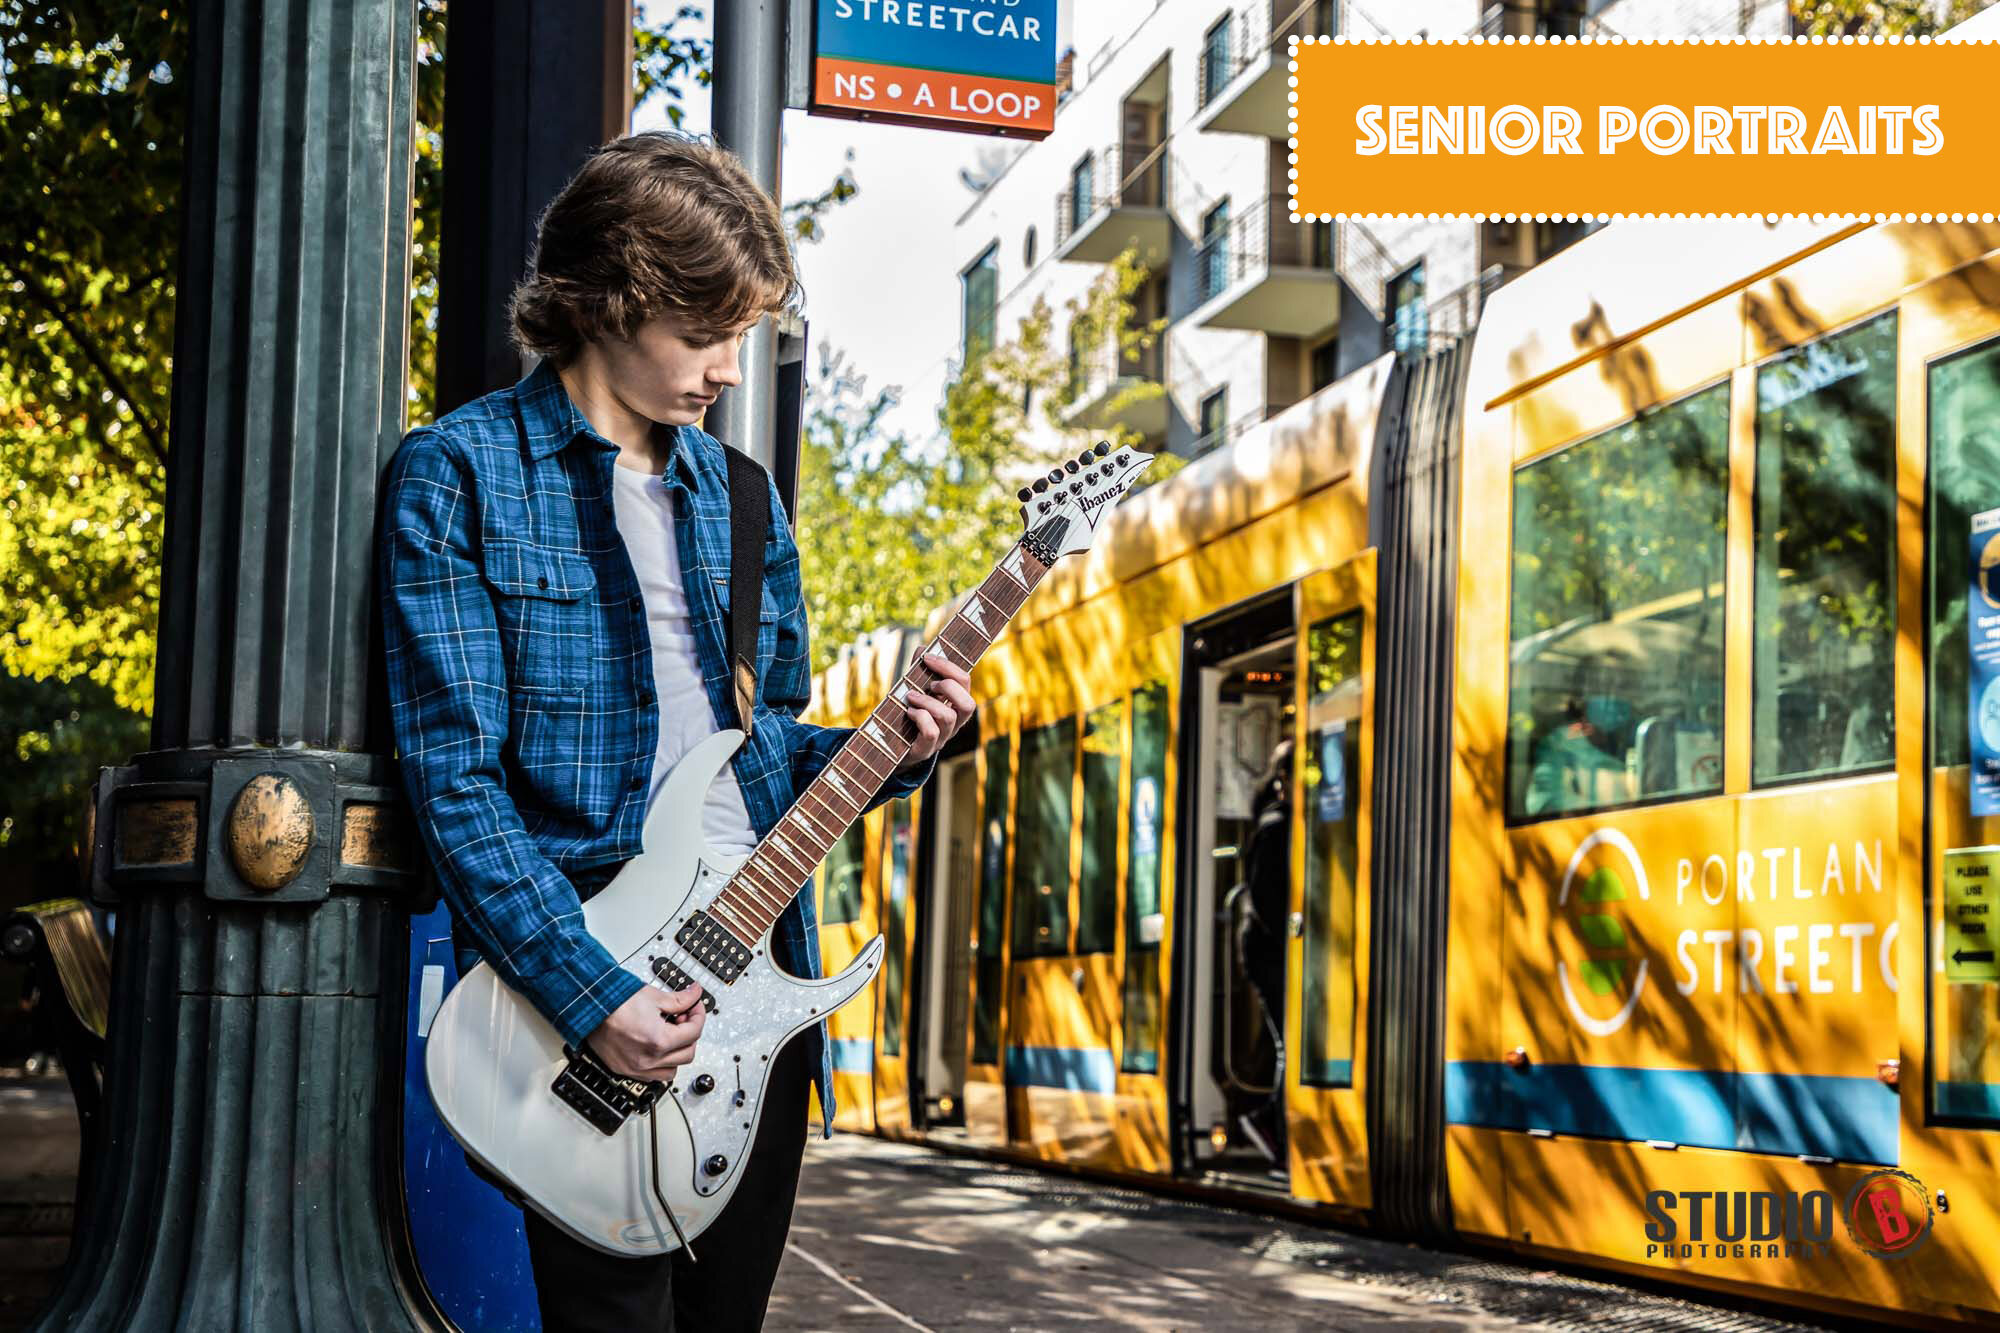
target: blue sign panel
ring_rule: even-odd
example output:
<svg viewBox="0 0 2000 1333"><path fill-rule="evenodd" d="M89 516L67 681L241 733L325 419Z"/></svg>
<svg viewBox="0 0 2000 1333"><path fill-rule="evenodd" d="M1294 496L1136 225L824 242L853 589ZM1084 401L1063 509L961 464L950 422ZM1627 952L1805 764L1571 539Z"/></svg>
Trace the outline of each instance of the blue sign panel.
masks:
<svg viewBox="0 0 2000 1333"><path fill-rule="evenodd" d="M1971 516L1970 584L1967 600L1970 772L1970 813L1975 816L2000 815L2000 510L1990 510Z"/></svg>
<svg viewBox="0 0 2000 1333"><path fill-rule="evenodd" d="M813 110L1040 137L1053 128L1058 42L1057 0L817 0Z"/></svg>

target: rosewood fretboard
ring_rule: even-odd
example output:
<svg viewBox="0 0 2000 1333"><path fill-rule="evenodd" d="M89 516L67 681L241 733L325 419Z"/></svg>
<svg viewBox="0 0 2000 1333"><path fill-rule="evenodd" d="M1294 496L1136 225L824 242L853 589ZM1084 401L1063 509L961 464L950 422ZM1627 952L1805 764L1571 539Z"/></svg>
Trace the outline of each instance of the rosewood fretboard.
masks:
<svg viewBox="0 0 2000 1333"><path fill-rule="evenodd" d="M937 676L921 659L931 648L968 670L1019 609L1050 566L1030 550L1034 537L1017 544L970 596L873 711L754 850L707 910L741 941L753 944L775 923L796 892L907 757L915 734L900 701L912 690L924 691Z"/></svg>

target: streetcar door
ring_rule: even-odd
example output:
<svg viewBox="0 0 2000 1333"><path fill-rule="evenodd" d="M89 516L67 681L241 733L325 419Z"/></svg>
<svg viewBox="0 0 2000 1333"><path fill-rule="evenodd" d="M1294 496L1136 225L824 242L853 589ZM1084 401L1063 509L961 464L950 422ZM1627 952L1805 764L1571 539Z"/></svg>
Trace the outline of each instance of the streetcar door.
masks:
<svg viewBox="0 0 2000 1333"><path fill-rule="evenodd" d="M1289 1182L1284 1086L1285 921L1291 896L1289 863L1273 809L1284 798L1295 726L1293 590L1287 588L1188 628L1184 655L1182 772L1194 777L1179 794L1184 827L1192 834L1183 842L1175 957L1175 1000L1180 1036L1173 1079L1173 1121L1183 1149L1176 1159L1193 1174L1224 1173L1236 1181L1282 1188Z"/></svg>
<svg viewBox="0 0 2000 1333"><path fill-rule="evenodd" d="M970 1044L974 953L974 908L978 889L979 797L978 755L970 751L943 759L925 798L938 804L930 822L930 891L917 921L923 953L920 994L922 1018L912 1034L919 1045L922 1124L928 1129L964 1123L964 1088Z"/></svg>
<svg viewBox="0 0 2000 1333"><path fill-rule="evenodd" d="M1285 925L1287 976L1285 1084L1292 1193L1301 1197L1364 1209L1371 1200L1365 1130L1363 1051L1369 892L1369 814L1371 802L1375 552L1367 551L1335 568L1314 573L1299 584L1294 696L1299 739L1289 780L1293 796L1289 820L1292 893Z"/></svg>

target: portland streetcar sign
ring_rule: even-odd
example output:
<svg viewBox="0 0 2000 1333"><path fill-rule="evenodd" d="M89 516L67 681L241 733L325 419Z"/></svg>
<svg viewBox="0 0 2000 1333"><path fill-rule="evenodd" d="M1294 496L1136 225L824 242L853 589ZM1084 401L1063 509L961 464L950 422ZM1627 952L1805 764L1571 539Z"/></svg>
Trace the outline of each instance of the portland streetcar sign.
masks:
<svg viewBox="0 0 2000 1333"><path fill-rule="evenodd" d="M813 112L1033 138L1045 137L1054 126L1058 32L1056 0L815 0L814 62L811 105Z"/></svg>

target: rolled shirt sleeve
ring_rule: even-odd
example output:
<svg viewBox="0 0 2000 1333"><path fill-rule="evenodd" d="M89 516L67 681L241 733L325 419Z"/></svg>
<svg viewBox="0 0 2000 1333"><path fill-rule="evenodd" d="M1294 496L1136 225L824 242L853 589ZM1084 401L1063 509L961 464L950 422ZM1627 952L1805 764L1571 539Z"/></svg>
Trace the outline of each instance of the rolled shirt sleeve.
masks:
<svg viewBox="0 0 2000 1333"><path fill-rule="evenodd" d="M442 434L422 428L404 439L386 475L377 567L392 723L404 786L444 896L459 926L504 981L529 1000L571 1045L577 1045L645 983L624 969L585 928L579 896L566 875L534 845L506 788L500 759L509 719L507 677L492 598L479 573L470 473Z"/></svg>

